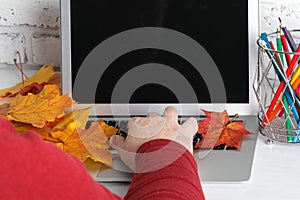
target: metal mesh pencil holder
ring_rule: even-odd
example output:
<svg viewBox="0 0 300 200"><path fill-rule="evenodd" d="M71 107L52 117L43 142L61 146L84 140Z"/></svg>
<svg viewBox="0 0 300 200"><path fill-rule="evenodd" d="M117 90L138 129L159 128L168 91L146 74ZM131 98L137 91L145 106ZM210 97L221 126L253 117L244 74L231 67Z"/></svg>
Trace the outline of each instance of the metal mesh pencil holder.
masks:
<svg viewBox="0 0 300 200"><path fill-rule="evenodd" d="M266 137L269 144L274 141L286 143L300 143L300 100L299 96L300 88L297 72L297 68L300 67L299 63L300 53L296 52L287 52L278 50L277 41L278 36L276 32L267 35L269 39L275 47L269 49L260 37L257 41L258 49L258 62L253 84L253 88L259 104L258 123L259 121L259 132ZM300 30L292 30L291 34L295 40L298 46L297 40L300 38ZM294 60L295 64L293 67L291 61ZM291 60L287 60L289 56ZM288 74L288 68L290 72Z"/></svg>

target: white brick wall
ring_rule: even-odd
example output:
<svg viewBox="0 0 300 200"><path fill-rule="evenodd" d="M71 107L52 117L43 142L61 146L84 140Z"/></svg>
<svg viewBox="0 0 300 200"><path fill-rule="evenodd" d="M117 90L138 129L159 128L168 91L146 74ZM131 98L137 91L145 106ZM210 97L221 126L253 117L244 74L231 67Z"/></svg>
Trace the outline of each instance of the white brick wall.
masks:
<svg viewBox="0 0 300 200"><path fill-rule="evenodd" d="M38 66L54 62L59 64L60 54L59 46L60 42L59 37L59 0L0 0L0 88L4 88L13 85L21 80L20 74L13 64L14 58L17 58L17 51L21 52L22 61L25 71L29 75L33 74L36 70Z"/></svg>
<svg viewBox="0 0 300 200"><path fill-rule="evenodd" d="M59 0L0 0L0 88L7 87L19 81L18 73L12 65L13 59L17 56L16 51L21 52L23 62L29 74L33 73L37 66L54 62L59 63L60 56L59 43ZM281 17L287 27L294 29L295 28L300 28L300 0L260 0L260 15L261 31L273 32L275 27L277 27L279 23L277 17Z"/></svg>
<svg viewBox="0 0 300 200"><path fill-rule="evenodd" d="M300 29L300 0L260 0L260 13L261 30L269 33L275 31L275 28L279 26L279 22L278 18L279 16L282 20L285 26L286 26L290 29Z"/></svg>

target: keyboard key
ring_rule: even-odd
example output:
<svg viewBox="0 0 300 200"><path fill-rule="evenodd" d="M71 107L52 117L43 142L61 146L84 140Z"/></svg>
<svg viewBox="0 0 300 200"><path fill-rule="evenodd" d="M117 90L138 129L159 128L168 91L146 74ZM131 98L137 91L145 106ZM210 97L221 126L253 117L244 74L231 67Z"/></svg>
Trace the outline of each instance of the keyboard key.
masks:
<svg viewBox="0 0 300 200"><path fill-rule="evenodd" d="M195 147L197 143L201 141L203 138L202 134L197 134L194 136L193 143L193 147ZM197 149L199 148L195 148L193 149Z"/></svg>
<svg viewBox="0 0 300 200"><path fill-rule="evenodd" d="M237 150L237 148L232 146L228 146L227 145L226 150Z"/></svg>
<svg viewBox="0 0 300 200"><path fill-rule="evenodd" d="M221 144L219 145L214 147L213 150L224 150L225 148L225 144Z"/></svg>
<svg viewBox="0 0 300 200"><path fill-rule="evenodd" d="M115 127L117 126L117 122L113 120L109 120L108 122L107 120L107 125Z"/></svg>

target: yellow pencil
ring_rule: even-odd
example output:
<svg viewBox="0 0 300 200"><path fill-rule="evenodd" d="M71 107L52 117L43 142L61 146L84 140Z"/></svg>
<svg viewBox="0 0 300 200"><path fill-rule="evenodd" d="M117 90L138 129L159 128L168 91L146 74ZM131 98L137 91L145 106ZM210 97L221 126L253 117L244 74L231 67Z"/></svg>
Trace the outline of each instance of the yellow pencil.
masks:
<svg viewBox="0 0 300 200"><path fill-rule="evenodd" d="M297 69L293 75L291 80L290 83L293 84L299 76L300 74L300 63L297 68Z"/></svg>

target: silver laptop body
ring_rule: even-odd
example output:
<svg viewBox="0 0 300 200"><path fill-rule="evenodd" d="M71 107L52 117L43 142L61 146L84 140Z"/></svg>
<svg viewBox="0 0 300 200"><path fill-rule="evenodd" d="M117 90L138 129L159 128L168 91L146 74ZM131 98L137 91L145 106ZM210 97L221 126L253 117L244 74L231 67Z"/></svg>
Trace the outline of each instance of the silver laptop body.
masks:
<svg viewBox="0 0 300 200"><path fill-rule="evenodd" d="M61 61L62 83L62 92L70 94L78 103L75 108L93 107L91 114L91 120L100 119L123 119L138 115L146 115L149 111L161 113L166 106L175 106L182 120L190 116L194 116L200 120L204 118L202 109L210 111L222 111L226 109L229 115L239 114L239 119L245 120L245 128L255 134L245 136L241 146L241 151L232 151L206 150L195 151L194 156L198 164L199 172L202 181L227 182L241 182L249 180L251 171L258 130L257 115L257 103L252 88L252 84L256 68L257 54L256 41L259 31L259 15L258 0L243 0L246 5L247 12L240 12L247 21L248 31L246 37L248 41L248 85L244 89L247 93L248 101L230 103L226 102L225 86L221 74L210 56L202 56L200 60L190 52L200 52L205 55L205 49L188 36L178 31L168 28L148 26L144 27L137 27L112 35L102 42L93 44L88 55L80 60L81 64L74 77L74 62L79 54L75 52L77 43L84 43L89 37L81 38L75 33L77 22L82 24L86 23L86 28L93 24L95 29L105 32L106 28L97 26L97 21L106 20L105 17L99 17L99 13L104 12L109 4L108 1L103 1L103 9L98 9L98 13L92 10L92 0L82 1L82 11L90 5L91 12L77 14L75 4L69 0L61 0L61 43L62 57ZM161 49L166 53L171 52L182 57L194 66L205 82L210 95L211 102L195 103L187 103L197 101L197 94L181 74L164 64L160 63L143 63L124 73L115 84L111 96L111 102L98 102L95 93L99 92L99 83L103 74L107 73L107 69L110 64L117 62L120 56L127 55L140 49L157 49ZM129 103L131 97L140 87L152 82L162 85L174 92L180 103L168 102L156 103ZM94 163L88 163L87 168L94 179L100 182L126 182L131 180L132 175L120 160L116 152L112 149L113 157L113 169L104 170L102 165ZM231 7L235 7L237 1L232 0ZM117 9L122 9L123 4L115 5ZM219 20L219 24L231 22ZM163 1L156 1L162 3L162 8L166 7ZM119 26L115 24L105 24L109 26ZM240 84L237 78L234 84ZM232 32L232 37L235 37L235 32ZM233 71L234 76L240 76ZM236 48L234 53L240 51ZM221 35L224 30L219 30ZM205 4L201 8L206 9ZM210 19L200 19L208 21ZM190 99L185 99L186 95Z"/></svg>

